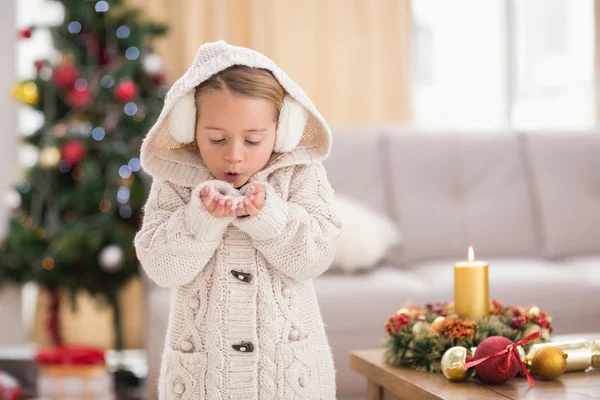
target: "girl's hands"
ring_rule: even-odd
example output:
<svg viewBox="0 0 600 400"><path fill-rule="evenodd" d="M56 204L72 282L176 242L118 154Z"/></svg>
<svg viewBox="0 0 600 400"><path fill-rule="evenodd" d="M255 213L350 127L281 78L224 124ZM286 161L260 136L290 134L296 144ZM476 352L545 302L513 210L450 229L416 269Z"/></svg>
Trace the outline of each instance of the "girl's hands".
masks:
<svg viewBox="0 0 600 400"><path fill-rule="evenodd" d="M237 211L237 216L248 216L246 215L254 216L258 215L264 204L266 196L266 191L263 184L256 183L252 183L248 188L247 193L242 202L239 203Z"/></svg>
<svg viewBox="0 0 600 400"><path fill-rule="evenodd" d="M200 197L204 206L206 210L210 213L216 218L228 217L234 215L236 215L234 210L232 210L232 199L227 199L221 194L219 192L208 186L205 186L200 193Z"/></svg>
<svg viewBox="0 0 600 400"><path fill-rule="evenodd" d="M243 198L238 204L236 209L232 209L232 199L227 199L216 190L208 186L201 190L200 197L206 210L217 218L227 217L236 215L238 217L258 215L264 204L266 193L264 186L258 183L253 183L248 188L247 194Z"/></svg>

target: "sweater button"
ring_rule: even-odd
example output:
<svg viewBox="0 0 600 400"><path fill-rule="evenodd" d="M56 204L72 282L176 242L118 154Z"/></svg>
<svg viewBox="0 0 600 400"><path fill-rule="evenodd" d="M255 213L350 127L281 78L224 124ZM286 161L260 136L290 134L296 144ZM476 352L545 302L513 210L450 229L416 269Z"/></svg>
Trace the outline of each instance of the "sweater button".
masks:
<svg viewBox="0 0 600 400"><path fill-rule="evenodd" d="M296 329L292 329L289 333L288 338L291 340L296 341L300 338L300 334L298 330Z"/></svg>
<svg viewBox="0 0 600 400"><path fill-rule="evenodd" d="M250 273L246 273L234 270L231 270L231 273L234 277L243 282L250 283L250 282L252 278Z"/></svg>
<svg viewBox="0 0 600 400"><path fill-rule="evenodd" d="M253 344L250 342L241 342L243 343L239 344L232 345L232 348L240 352L253 352L254 348L253 349Z"/></svg>
<svg viewBox="0 0 600 400"><path fill-rule="evenodd" d="M291 289L288 287L284 287L281 292L283 297L285 298L289 298L291 295Z"/></svg>
<svg viewBox="0 0 600 400"><path fill-rule="evenodd" d="M175 394L180 395L184 393L185 389L185 387L183 383L178 383L174 386L173 390Z"/></svg>
<svg viewBox="0 0 600 400"><path fill-rule="evenodd" d="M192 298L191 298L189 302L190 307L194 309L198 309L200 305L200 302L198 298L196 297Z"/></svg>
<svg viewBox="0 0 600 400"><path fill-rule="evenodd" d="M189 352L193 350L193 344L189 341L185 340L181 342L181 350L185 352Z"/></svg>

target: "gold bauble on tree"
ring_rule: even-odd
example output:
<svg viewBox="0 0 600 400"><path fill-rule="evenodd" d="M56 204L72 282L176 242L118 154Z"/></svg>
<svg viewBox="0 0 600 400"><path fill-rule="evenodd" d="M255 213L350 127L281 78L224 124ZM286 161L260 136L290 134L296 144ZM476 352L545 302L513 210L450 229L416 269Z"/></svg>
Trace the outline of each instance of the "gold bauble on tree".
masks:
<svg viewBox="0 0 600 400"><path fill-rule="evenodd" d="M444 375L448 380L456 382L464 381L473 375L474 371L474 367L464 371L463 366L469 356L469 351L467 348L460 346L454 346L445 351L441 361L441 368Z"/></svg>
<svg viewBox="0 0 600 400"><path fill-rule="evenodd" d="M17 83L13 86L12 91L12 97L21 102L30 106L33 106L37 104L39 100L39 91L37 86L34 82L30 81L25 83Z"/></svg>
<svg viewBox="0 0 600 400"><path fill-rule="evenodd" d="M541 378L550 380L558 378L565 372L567 365L567 354L564 353L562 349L554 346L546 346L548 347L543 347L536 351L531 361L531 372L541 377Z"/></svg>
<svg viewBox="0 0 600 400"><path fill-rule="evenodd" d="M59 162L60 162L61 156L60 152L57 147L51 146L50 147L46 147L40 151L39 158L39 162L42 167L47 169L56 167Z"/></svg>

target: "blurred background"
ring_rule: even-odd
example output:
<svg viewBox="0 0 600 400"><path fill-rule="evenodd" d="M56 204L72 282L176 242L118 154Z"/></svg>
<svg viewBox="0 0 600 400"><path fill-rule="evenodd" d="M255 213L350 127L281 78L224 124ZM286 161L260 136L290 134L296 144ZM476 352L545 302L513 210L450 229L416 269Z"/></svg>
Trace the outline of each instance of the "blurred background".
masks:
<svg viewBox="0 0 600 400"><path fill-rule="evenodd" d="M348 366L349 350L376 347L385 336L384 320L408 299L422 304L452 299L452 263L465 257L468 244L490 261L490 294L509 304L536 304L553 314L557 333L600 332L600 318L594 311L600 282L594 269L600 265L600 148L598 90L598 4L593 0L184 0L8 0L2 3L0 85L0 188L3 200L0 204L0 367L14 372L24 386L33 385L30 370L35 347L60 343L84 344L110 350L107 357L113 371L128 371L119 377L119 387L133 388L123 398L154 398L155 382L168 313L169 293L144 279L131 246L150 182L138 165L141 140L158 115L168 87L189 67L200 44L221 39L262 52L283 68L309 95L334 132L334 151L326 166L338 199L342 220L347 226L333 270L314 282L336 359L339 398L364 398L364 383Z"/></svg>

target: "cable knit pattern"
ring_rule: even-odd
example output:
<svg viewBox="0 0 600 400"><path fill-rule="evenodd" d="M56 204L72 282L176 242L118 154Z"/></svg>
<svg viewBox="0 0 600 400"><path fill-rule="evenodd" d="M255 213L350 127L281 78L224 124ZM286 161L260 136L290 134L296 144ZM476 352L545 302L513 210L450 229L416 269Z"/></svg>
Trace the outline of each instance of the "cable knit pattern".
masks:
<svg viewBox="0 0 600 400"><path fill-rule="evenodd" d="M330 153L331 137L329 129L304 92L268 58L257 52L218 42L202 45L191 68L169 91L161 115L144 140L141 156L143 168L154 180L144 211L143 224L135 238L137 255L148 276L158 284L172 289L169 322L159 380L159 399L164 400L306 399L310 400L335 399L335 371L312 280L324 272L332 262L341 225L333 210L333 190L328 182L322 162ZM198 154L175 140L170 131L181 124L167 124L173 105L211 75L233 64L242 64L271 70L290 96L309 112L309 118L298 127L291 123L276 134L287 135L277 139L292 151L272 154L266 166L249 178L249 183L262 183L266 190L265 203L257 216L216 218L206 211L200 198L201 190L208 185L237 202L246 195L248 184L238 189L227 183L215 179Z"/></svg>

